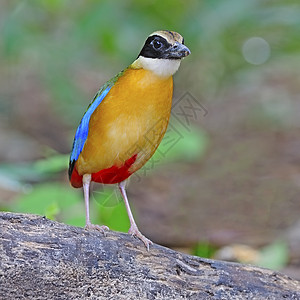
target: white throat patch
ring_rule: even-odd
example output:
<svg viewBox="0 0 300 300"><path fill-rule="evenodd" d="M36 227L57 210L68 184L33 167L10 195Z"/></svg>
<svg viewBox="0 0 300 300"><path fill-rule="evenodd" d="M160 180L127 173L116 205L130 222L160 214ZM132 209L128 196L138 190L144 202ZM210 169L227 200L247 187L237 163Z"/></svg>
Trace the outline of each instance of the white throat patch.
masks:
<svg viewBox="0 0 300 300"><path fill-rule="evenodd" d="M155 74L160 77L168 77L173 75L178 69L180 65L181 60L179 59L167 59L149 58L141 56L132 64L135 66L141 67L146 70L152 71Z"/></svg>

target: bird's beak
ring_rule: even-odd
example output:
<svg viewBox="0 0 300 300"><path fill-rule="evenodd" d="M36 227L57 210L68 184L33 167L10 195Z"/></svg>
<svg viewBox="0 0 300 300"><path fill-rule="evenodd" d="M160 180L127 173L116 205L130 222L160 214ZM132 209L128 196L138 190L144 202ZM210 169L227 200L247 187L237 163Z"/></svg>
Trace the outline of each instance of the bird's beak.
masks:
<svg viewBox="0 0 300 300"><path fill-rule="evenodd" d="M174 42L176 43L166 51L165 51L164 55L165 54L163 58L174 59L180 59L185 57L189 55L191 52L186 46L178 42Z"/></svg>

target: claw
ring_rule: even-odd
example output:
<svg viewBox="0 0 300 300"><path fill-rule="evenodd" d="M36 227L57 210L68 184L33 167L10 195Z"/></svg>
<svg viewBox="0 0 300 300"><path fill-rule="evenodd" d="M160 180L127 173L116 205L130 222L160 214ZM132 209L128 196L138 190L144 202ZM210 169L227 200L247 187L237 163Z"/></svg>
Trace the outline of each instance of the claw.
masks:
<svg viewBox="0 0 300 300"><path fill-rule="evenodd" d="M148 252L149 250L149 248L152 243L153 245L153 242L147 238L140 232L136 226L131 226L128 232L130 235L135 236L141 240L144 244L147 250Z"/></svg>
<svg viewBox="0 0 300 300"><path fill-rule="evenodd" d="M110 228L104 225L100 225L102 226L98 225L89 223L87 223L84 228L87 230L97 230L104 234L105 237L106 235L106 233L109 229Z"/></svg>

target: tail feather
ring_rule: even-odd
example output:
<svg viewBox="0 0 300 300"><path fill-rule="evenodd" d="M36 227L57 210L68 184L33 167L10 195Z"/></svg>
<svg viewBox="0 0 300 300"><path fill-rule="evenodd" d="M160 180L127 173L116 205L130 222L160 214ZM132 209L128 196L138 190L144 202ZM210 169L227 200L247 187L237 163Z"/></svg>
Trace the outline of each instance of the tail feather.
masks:
<svg viewBox="0 0 300 300"><path fill-rule="evenodd" d="M69 178L70 181L71 179L71 178L75 164L76 161L74 160L71 161L70 159L68 172Z"/></svg>

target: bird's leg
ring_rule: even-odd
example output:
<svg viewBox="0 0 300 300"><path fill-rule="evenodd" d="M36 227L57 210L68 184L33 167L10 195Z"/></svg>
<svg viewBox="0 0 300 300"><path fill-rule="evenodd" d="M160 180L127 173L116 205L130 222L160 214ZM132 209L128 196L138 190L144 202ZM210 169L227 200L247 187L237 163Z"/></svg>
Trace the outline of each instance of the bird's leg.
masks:
<svg viewBox="0 0 300 300"><path fill-rule="evenodd" d="M123 181L119 183L119 188L123 198L126 208L127 212L130 222L131 225L129 230L128 233L139 238L145 245L148 251L149 251L149 247L151 243L152 245L152 241L146 238L139 230L134 220L130 207L126 193L125 187L126 183L127 182Z"/></svg>
<svg viewBox="0 0 300 300"><path fill-rule="evenodd" d="M84 174L82 179L83 183L83 187L85 204L86 218L86 222L85 229L95 229L100 231L105 234L105 231L109 229L107 226L101 225L103 226L92 224L90 220L89 209L89 191L91 179L91 174Z"/></svg>

